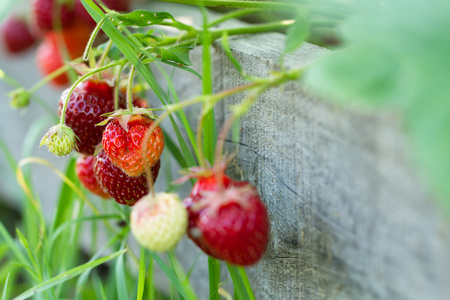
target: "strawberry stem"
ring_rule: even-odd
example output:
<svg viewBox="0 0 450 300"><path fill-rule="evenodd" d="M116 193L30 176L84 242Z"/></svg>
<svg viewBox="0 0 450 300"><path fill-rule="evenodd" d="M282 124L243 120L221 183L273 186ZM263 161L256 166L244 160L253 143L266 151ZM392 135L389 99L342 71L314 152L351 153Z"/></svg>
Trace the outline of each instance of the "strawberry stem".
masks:
<svg viewBox="0 0 450 300"><path fill-rule="evenodd" d="M106 18L103 18L96 26L91 35L88 42L83 55L83 60L86 61L88 60L90 51L94 41L99 31L106 20Z"/></svg>
<svg viewBox="0 0 450 300"><path fill-rule="evenodd" d="M112 41L111 38L108 42L108 43L105 49L102 54L102 55L97 64L97 67L101 67L104 63L108 53L109 53L110 50L112 46Z"/></svg>
<svg viewBox="0 0 450 300"><path fill-rule="evenodd" d="M132 65L130 70L128 83L127 92L127 101L128 109L132 114L133 112L133 101L132 97L133 91L132 92L134 73L135 75L135 67L136 66Z"/></svg>
<svg viewBox="0 0 450 300"><path fill-rule="evenodd" d="M117 110L119 109L119 93L121 76L124 65L119 65L118 67L117 74L116 83L114 87L114 109Z"/></svg>

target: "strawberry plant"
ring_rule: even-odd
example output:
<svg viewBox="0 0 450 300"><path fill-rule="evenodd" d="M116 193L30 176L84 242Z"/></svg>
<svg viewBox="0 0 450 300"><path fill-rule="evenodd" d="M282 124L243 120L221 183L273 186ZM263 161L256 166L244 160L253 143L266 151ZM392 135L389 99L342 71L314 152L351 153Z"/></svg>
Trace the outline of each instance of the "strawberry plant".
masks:
<svg viewBox="0 0 450 300"><path fill-rule="evenodd" d="M266 90L300 79L304 75L311 86L339 96L378 101L394 101L402 89L401 84L393 86L392 74L387 69L375 68L359 69L365 64L349 62L355 48L332 54L320 64L298 68L284 66L283 57L291 54L306 40L326 45L339 45L347 40L336 34L336 25L362 22L359 10L334 0L306 3L294 0L276 1L174 0L169 2L190 4L201 12L202 19L192 24L174 16L170 11L153 11L150 6L132 11L130 1L56 0L33 0L32 15L43 38L36 52L39 67L45 77L29 89L0 70L0 77L16 88L9 94L12 107L24 109L34 102L43 107L54 122L41 141L55 156L69 156L65 173L41 157L23 157L18 163L5 142L0 137L0 146L23 191L24 219L12 234L0 223L0 256L15 263L1 265L0 281L3 285L3 297L47 299L143 299L168 298L153 282L155 263L169 279L173 299L198 299L188 277L197 262L192 262L190 271L182 269L173 249L185 233L208 257L209 299L231 298L232 291L227 291L220 276L222 260L226 263L236 299L256 299L243 266L256 265L264 256L270 241L270 218L263 200L252 183L230 178L224 173L231 161L223 152L225 137ZM262 78L246 74L228 46L228 38L233 35L253 34L280 30L286 33L286 41L280 61L281 68ZM29 169L29 165L42 165L51 169L59 177L62 187L52 220L46 219ZM212 73L212 47L214 43L222 48L232 64L247 83L228 90L215 91ZM383 27L370 12L366 26L346 28L352 35L349 43L366 50L358 53L369 62L387 52L392 61L399 54L396 47L373 48L371 35L359 33ZM202 87L202 94L189 99L180 99L167 68L195 76ZM215 105L232 95L243 95L243 102L235 107L221 128L215 121ZM35 93L49 82L59 85L71 85L53 100L54 107L48 107ZM269 21L256 24L223 25L235 18L273 10L277 12ZM231 10L212 20L205 7L227 7ZM194 48L201 48L202 65L193 65L189 55ZM439 179L446 171L425 159L428 170ZM417 143L426 141L410 119L406 117ZM88 247L83 239L82 227L90 228L91 240ZM184 110L187 106L195 109L198 119L190 120ZM171 176L172 159L185 176ZM11 34L6 30L3 35L11 52L23 47L10 47ZM424 11L444 22L444 15L428 8ZM401 6L391 3L384 8L394 15ZM409 103L397 103L406 111L419 114ZM412 19L406 18L397 28L406 30ZM166 188L160 191L162 176L160 171L166 175ZM354 76L342 76L341 69L353 71ZM191 184L189 195L182 195L182 188ZM140 244L140 255L136 254L133 240ZM444 154L441 147L430 147L438 154ZM412 62L422 52L410 53ZM348 77L361 83L356 89ZM374 88L376 82L383 82L382 89ZM442 188L444 198L450 195ZM13 26L7 21L3 28ZM20 36L24 31L20 22ZM415 79L422 78L417 71ZM450 161L443 158L444 166ZM324 88L322 82L331 83Z"/></svg>

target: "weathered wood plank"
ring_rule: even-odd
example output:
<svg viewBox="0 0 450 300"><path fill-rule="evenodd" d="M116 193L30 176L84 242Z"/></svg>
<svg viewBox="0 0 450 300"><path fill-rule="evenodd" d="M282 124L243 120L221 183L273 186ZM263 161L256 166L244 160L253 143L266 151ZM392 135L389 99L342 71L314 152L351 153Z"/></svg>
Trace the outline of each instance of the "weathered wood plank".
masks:
<svg viewBox="0 0 450 300"><path fill-rule="evenodd" d="M449 225L419 179L408 154L407 142L398 117L388 112L372 113L342 108L313 97L298 83L290 83L284 87L266 92L242 121L239 146L228 141L227 150L237 150L236 164L242 171L243 177L257 186L270 212L272 229L269 249L264 261L249 269L253 286L258 299L449 299L450 261L446 253L450 247ZM230 46L248 74L262 76L278 66L277 62L282 49L284 36L276 33L231 39ZM223 54L218 50L215 72L219 90L233 87L244 83ZM306 64L325 50L305 43L301 49L286 59L286 66ZM229 114L227 106L242 101L243 95L227 100L222 106L222 114L218 116L220 123Z"/></svg>

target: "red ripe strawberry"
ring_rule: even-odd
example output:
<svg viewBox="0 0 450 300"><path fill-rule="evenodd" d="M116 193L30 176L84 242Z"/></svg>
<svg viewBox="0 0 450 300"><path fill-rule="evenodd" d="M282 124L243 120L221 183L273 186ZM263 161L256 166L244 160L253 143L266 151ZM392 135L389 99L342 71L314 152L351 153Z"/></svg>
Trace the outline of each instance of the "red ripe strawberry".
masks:
<svg viewBox="0 0 450 300"><path fill-rule="evenodd" d="M60 32L49 32L44 36L44 40L37 49L36 56L37 64L43 75L47 75L51 73L64 65L64 64L61 54L60 42L61 44L63 41L71 59L77 58L83 54L85 48L91 32L90 28L77 18L72 25ZM51 81L56 85L62 86L67 84L69 80L66 74L62 74Z"/></svg>
<svg viewBox="0 0 450 300"><path fill-rule="evenodd" d="M95 156L94 167L94 171L97 177L97 179L101 184L115 200L117 202L121 204L132 206L140 199L149 193L149 189L146 176L146 173L136 177L131 177L123 172L112 163L103 149ZM154 182L158 175L160 167L160 161L158 161L150 170Z"/></svg>
<svg viewBox="0 0 450 300"><path fill-rule="evenodd" d="M1 27L1 37L5 45L7 50L11 53L18 53L23 51L31 47L36 41L34 37L31 33L27 24L25 20L17 16L12 16L8 17Z"/></svg>
<svg viewBox="0 0 450 300"><path fill-rule="evenodd" d="M57 44L55 39L53 39L46 35L43 42L39 46L36 53L36 60L38 67L43 75L47 75L58 69L64 65L60 53L59 53ZM69 80L65 73L53 78L51 82L55 85L62 86L68 84Z"/></svg>
<svg viewBox="0 0 450 300"><path fill-rule="evenodd" d="M42 30L51 30L58 27L54 23L54 19L59 15L60 17L61 27L64 28L68 26L73 21L74 15L73 5L70 1L66 1L63 3L57 0L33 0L32 4L33 14L36 21L37 26ZM59 10L58 14L56 14L59 5Z"/></svg>
<svg viewBox="0 0 450 300"><path fill-rule="evenodd" d="M212 256L230 263L243 266L255 264L264 254L268 244L269 222L267 210L261 200L257 191L253 186L246 182L236 182L221 191L201 192L202 198L199 202L199 206L201 210L195 229L202 237L202 241Z"/></svg>
<svg viewBox="0 0 450 300"><path fill-rule="evenodd" d="M102 141L105 151L112 162L130 176L138 176L144 172L147 165L152 166L159 160L164 147L164 137L161 129L158 125L152 132L149 132L153 124L153 120L146 116L141 114L136 114L132 115L123 115L112 119L107 126L104 132ZM143 154L145 151L145 157Z"/></svg>
<svg viewBox="0 0 450 300"><path fill-rule="evenodd" d="M121 12L125 12L129 11L130 4L130 0L102 0L103 4L110 9L113 10ZM94 21L90 15L86 10L80 0L76 0L75 5L75 14L88 24L93 27L97 26L95 21ZM94 1L98 6L98 1Z"/></svg>
<svg viewBox="0 0 450 300"><path fill-rule="evenodd" d="M197 227L198 219L200 215L204 208L200 208L199 205L202 199L202 192L218 192L219 190L227 188L230 184L232 182L230 178L220 172L221 175L217 176L212 174L206 174L203 176L197 176L198 180L194 186L189 196L183 200L183 203L186 208L188 212L189 219L188 226L188 235L191 240L208 255L213 255L206 244L205 244L203 236L199 231Z"/></svg>
<svg viewBox="0 0 450 300"><path fill-rule="evenodd" d="M101 197L106 199L110 198L109 194L103 188L96 178L94 171L94 156L80 155L77 159L75 169L78 177L80 181L88 190L97 195Z"/></svg>
<svg viewBox="0 0 450 300"><path fill-rule="evenodd" d="M65 121L66 125L72 128L75 134L78 138L77 143L77 151L88 155L93 155L97 146L102 140L102 133L106 127L95 125L107 119L102 114L114 111L114 89L108 82L100 80L91 79L83 82L76 86L69 99L67 105ZM64 101L66 101L67 95L70 89L66 89L61 95L59 105L59 114L60 116ZM126 104L126 99L124 94L119 94L119 108L125 108ZM136 98L135 104L140 105L145 105L141 98Z"/></svg>

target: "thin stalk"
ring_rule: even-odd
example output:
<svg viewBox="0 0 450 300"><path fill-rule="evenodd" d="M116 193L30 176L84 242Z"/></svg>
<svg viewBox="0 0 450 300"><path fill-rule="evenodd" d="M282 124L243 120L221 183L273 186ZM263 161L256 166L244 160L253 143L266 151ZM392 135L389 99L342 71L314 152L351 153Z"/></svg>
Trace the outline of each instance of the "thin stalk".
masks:
<svg viewBox="0 0 450 300"><path fill-rule="evenodd" d="M83 55L83 60L86 61L87 61L89 56L90 50L96 37L102 26L106 20L106 18L103 18L96 26L91 35L88 42Z"/></svg>
<svg viewBox="0 0 450 300"><path fill-rule="evenodd" d="M237 18L245 15L250 14L261 10L257 9L252 9L254 8L250 9L243 9L234 11L223 15L219 18L210 23L209 23L208 27L211 27L218 24L228 20L231 19Z"/></svg>
<svg viewBox="0 0 450 300"><path fill-rule="evenodd" d="M221 37L226 32L229 36L236 35L248 34L253 33L259 33L275 31L282 31L287 29L291 25L296 21L294 20L281 20L283 21L272 22L268 23L242 27L234 28L229 28L213 30L209 30L210 38L211 40L215 40ZM187 34L183 34L178 36L165 38L164 40L154 44L157 46L166 46L174 44L178 45L188 41L196 41L196 45L203 45L204 42L201 30L196 30Z"/></svg>
<svg viewBox="0 0 450 300"><path fill-rule="evenodd" d="M203 95L209 95L213 93L213 79L212 68L211 45L213 40L208 28L208 16L203 7L202 11L203 15L203 24L204 28L202 33L203 39L202 65L203 89ZM203 145L205 157L212 165L214 162L214 151L217 138L217 133L215 121L214 109L212 107L204 114L203 127L197 134L204 134L203 141ZM205 111L205 104L202 109Z"/></svg>
<svg viewBox="0 0 450 300"><path fill-rule="evenodd" d="M225 0L203 0L202 3L204 6L215 7L224 7L247 8L254 8L270 10L280 10L291 11L294 9L298 9L299 4L287 3L271 1L247 1ZM193 5L198 5L198 0L162 0L160 1L168 2L184 4Z"/></svg>
<svg viewBox="0 0 450 300"><path fill-rule="evenodd" d="M132 65L130 70L128 83L127 90L127 107L130 112L133 113L133 96L132 98L133 90L132 92L133 84L133 79L135 74L135 70L136 70L134 65Z"/></svg>
<svg viewBox="0 0 450 300"><path fill-rule="evenodd" d="M102 54L102 55L97 64L97 67L99 67L103 65L108 53L109 53L109 52L111 48L113 43L111 39L108 42L108 43L105 49Z"/></svg>
<svg viewBox="0 0 450 300"><path fill-rule="evenodd" d="M119 106L119 89L122 71L124 67L124 65L119 65L118 68L116 78L116 83L114 87L114 109L117 110L118 110Z"/></svg>
<svg viewBox="0 0 450 300"><path fill-rule="evenodd" d="M40 88L55 78L66 72L71 69L71 65L65 64L64 65L52 72L36 83L29 89L28 90L29 93L33 93L37 91ZM77 58L79 59L74 60L74 62L81 62L81 58Z"/></svg>

